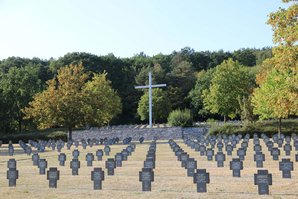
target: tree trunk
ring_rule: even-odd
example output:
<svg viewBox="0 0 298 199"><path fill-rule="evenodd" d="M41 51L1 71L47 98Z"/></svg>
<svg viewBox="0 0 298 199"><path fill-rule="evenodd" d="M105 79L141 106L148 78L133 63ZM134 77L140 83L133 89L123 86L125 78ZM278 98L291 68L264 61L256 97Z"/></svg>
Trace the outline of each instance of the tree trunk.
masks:
<svg viewBox="0 0 298 199"><path fill-rule="evenodd" d="M20 134L22 131L22 120L21 115L18 120L18 130Z"/></svg>
<svg viewBox="0 0 298 199"><path fill-rule="evenodd" d="M279 121L278 132L280 138L281 130L281 122L282 118L279 118Z"/></svg>
<svg viewBox="0 0 298 199"><path fill-rule="evenodd" d="M226 124L226 115L224 115L224 124Z"/></svg>
<svg viewBox="0 0 298 199"><path fill-rule="evenodd" d="M69 127L68 130L69 130L68 135L68 140L72 140L72 127Z"/></svg>

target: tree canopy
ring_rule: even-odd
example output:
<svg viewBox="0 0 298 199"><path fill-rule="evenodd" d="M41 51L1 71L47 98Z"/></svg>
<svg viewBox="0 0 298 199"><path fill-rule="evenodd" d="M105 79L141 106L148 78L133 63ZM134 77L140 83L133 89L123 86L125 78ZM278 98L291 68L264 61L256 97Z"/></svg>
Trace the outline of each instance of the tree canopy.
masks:
<svg viewBox="0 0 298 199"><path fill-rule="evenodd" d="M55 126L61 126L69 128L69 139L72 139L72 129L77 126L82 126L88 124L96 124L99 126L105 124L111 120L111 118L121 112L121 106L120 99L114 90L110 87L110 82L106 80L106 74L94 74L93 79L88 81L89 74L85 72L83 66L81 65L72 65L58 69L57 76L47 82L48 87L43 91L35 95L32 102L30 102L28 107L23 110L27 118L33 118L40 128L47 128Z"/></svg>
<svg viewBox="0 0 298 199"><path fill-rule="evenodd" d="M217 51L196 51L188 46L178 51L174 51L169 54L160 54L153 56L149 56L144 53L140 53L130 58L122 58L116 57L112 54L104 55L100 56L83 52L75 52L69 53L57 59L44 60L37 58L27 59L29 58L11 57L6 59L0 60L0 82L3 82L9 72L10 68L16 68L21 70L26 67L34 67L35 73L30 74L30 82L38 83L39 87L32 92L28 98L30 100L21 100L23 105L27 106L33 95L46 89L48 85L47 81L57 77L60 68L67 65L74 65L83 64L85 73L90 73L87 80L91 80L93 73L106 73L105 77L110 83L111 88L116 91L121 99L122 107L122 112L111 119L108 124L118 124L137 123L141 122L140 118L137 112L139 101L143 93L134 88L135 85L143 85L147 83L148 70L152 70L154 83L164 83L168 85L164 91L168 98L173 109L190 109L194 117L194 120L203 120L209 117L214 117L218 119L218 115L211 113L202 105L202 89L209 88L211 79L207 74L206 79L206 83L203 76L202 81L197 80L197 74L204 70L208 74L218 65L230 58L241 63L248 63L248 65L265 63L265 59L271 57L271 48L253 49L244 48L233 52ZM1 109L0 116L0 128L1 132L13 132L18 130L19 119L15 114L10 107L15 99L11 98L9 93L0 88L0 105ZM31 120L21 121L22 130L34 130L36 125ZM251 66L252 71L256 68ZM192 95L193 91L197 95ZM29 88L35 88L33 85ZM202 83L202 88L199 87Z"/></svg>
<svg viewBox="0 0 298 199"><path fill-rule="evenodd" d="M270 118L279 118L281 122L281 118L286 118L292 115L298 115L298 59L298 48L297 44L298 38L298 22L297 18L298 14L298 4L294 4L285 9L280 9L277 11L270 14L269 19L267 23L272 26L274 32L273 37L273 41L278 45L273 48L273 57L263 62L263 68L257 76L257 82L260 86L255 89L252 100L254 105L254 113L260 115L261 119ZM279 133L281 130L281 123L279 129ZM283 2L290 2L288 0Z"/></svg>
<svg viewBox="0 0 298 199"><path fill-rule="evenodd" d="M169 100L166 94L163 90L159 88L156 88L152 90L152 119L154 123L157 122L165 122L171 110L171 105ZM148 120L149 118L149 93L145 92L143 96L141 98L138 105L138 113L141 118L141 120Z"/></svg>
<svg viewBox="0 0 298 199"><path fill-rule="evenodd" d="M239 114L240 110L239 100L238 99L244 96L248 96L252 90L253 86L253 81L254 77L246 68L239 64L239 62L229 59L216 67L211 82L210 88L203 91L203 100L205 107L213 113L217 113L225 117L228 116L232 118L236 117L237 114Z"/></svg>

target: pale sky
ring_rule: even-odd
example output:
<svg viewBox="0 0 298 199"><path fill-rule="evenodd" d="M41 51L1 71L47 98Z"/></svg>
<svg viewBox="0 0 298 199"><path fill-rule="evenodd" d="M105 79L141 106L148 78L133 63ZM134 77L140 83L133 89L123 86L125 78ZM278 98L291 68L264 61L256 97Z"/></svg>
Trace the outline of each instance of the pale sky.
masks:
<svg viewBox="0 0 298 199"><path fill-rule="evenodd" d="M226 51L232 51L241 48L259 48L273 45L272 40L272 31L270 26L266 24L269 13L275 11L280 7L287 7L279 0L169 0L0 0L0 60L12 56L29 57L27 58L38 57L43 59L58 58L69 52L86 52L98 55L104 55L111 53L118 57L130 57L141 52L151 56L160 53L169 54L174 50L178 51L187 46L197 51L209 50L213 51L222 49Z"/></svg>

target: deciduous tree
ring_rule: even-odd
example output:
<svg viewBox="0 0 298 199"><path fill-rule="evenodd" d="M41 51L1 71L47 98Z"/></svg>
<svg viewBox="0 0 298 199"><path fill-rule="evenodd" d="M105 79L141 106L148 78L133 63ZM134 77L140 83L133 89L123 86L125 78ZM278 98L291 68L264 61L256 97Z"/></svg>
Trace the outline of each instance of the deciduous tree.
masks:
<svg viewBox="0 0 298 199"><path fill-rule="evenodd" d="M72 130L74 127L89 124L96 124L99 126L107 123L114 116L120 112L121 108L120 100L115 91L113 91L110 85L110 82L106 80L106 74L102 74L100 75L94 74L93 79L87 82L89 74L84 72L83 66L81 65L71 65L67 67L63 67L58 70L57 77L47 82L48 88L42 92L35 95L33 101L28 104L30 105L23 110L26 115L26 118L33 118L40 128L47 128L55 126L63 126L69 129L69 139L72 139Z"/></svg>
<svg viewBox="0 0 298 199"><path fill-rule="evenodd" d="M159 88L156 88L152 90L152 108L153 122L165 122L171 110L171 107L170 102L166 94L163 90ZM141 98L138 105L138 113L141 118L141 120L148 120L149 116L149 96L148 92L145 92L143 96Z"/></svg>
<svg viewBox="0 0 298 199"><path fill-rule="evenodd" d="M248 95L252 92L254 75L250 73L248 69L240 65L238 61L234 61L230 59L217 66L216 68L211 81L211 85L209 90L203 90L203 98L204 104L208 110L209 110L213 113L217 113L223 115L225 122L227 116L233 118L240 112L240 107L238 99Z"/></svg>

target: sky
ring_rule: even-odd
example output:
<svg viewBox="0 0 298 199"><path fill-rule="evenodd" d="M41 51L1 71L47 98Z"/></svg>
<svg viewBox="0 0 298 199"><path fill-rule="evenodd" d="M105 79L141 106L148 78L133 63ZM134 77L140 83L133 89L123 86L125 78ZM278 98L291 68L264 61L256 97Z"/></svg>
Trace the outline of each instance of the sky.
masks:
<svg viewBox="0 0 298 199"><path fill-rule="evenodd" d="M58 58L70 52L85 52L100 55L105 55L112 53L117 57L131 57L141 52L151 56L161 53L168 54L186 47L190 47L197 51L216 51L222 49L227 52L243 48L259 48L272 46L272 31L270 26L266 24L269 13L278 10L278 8L288 6L279 0L202 0L0 0L0 60L11 56L28 57L26 58L38 57L43 59Z"/></svg>

